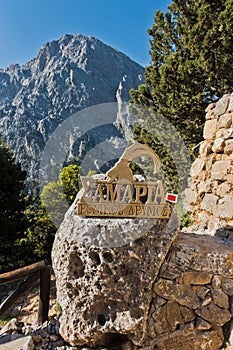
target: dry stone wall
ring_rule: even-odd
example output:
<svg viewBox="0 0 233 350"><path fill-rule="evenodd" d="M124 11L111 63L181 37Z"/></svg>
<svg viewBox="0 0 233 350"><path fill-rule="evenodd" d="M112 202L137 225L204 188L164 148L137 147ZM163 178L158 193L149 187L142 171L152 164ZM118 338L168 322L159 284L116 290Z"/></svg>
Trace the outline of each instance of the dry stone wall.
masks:
<svg viewBox="0 0 233 350"><path fill-rule="evenodd" d="M194 226L192 228L192 232L197 231L201 232L205 231L209 234L214 234L219 228L228 227L233 227L233 94L227 94L215 103L210 104L206 110L206 120L203 133L204 139L200 146L199 156L192 165L190 186L186 191L187 209L191 211L194 222Z"/></svg>
<svg viewBox="0 0 233 350"><path fill-rule="evenodd" d="M225 343L231 341L231 328L233 297L233 255L232 246L216 237L211 237L207 235L201 235L180 233L178 238L174 243L161 269L158 277L153 286L152 297L152 301L147 323L147 338L144 343L142 348L145 350L169 350L173 349L186 350L213 350L222 349Z"/></svg>

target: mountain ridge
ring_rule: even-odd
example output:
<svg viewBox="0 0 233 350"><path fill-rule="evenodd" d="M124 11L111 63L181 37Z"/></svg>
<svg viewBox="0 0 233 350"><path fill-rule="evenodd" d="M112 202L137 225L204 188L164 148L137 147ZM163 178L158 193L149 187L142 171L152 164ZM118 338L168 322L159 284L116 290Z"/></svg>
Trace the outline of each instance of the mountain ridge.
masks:
<svg viewBox="0 0 233 350"><path fill-rule="evenodd" d="M29 178L35 178L37 173L41 154L49 137L56 128L60 124L71 115L85 108L103 103L129 101L129 88L136 88L143 80L144 68L132 60L123 53L103 43L98 39L92 36L87 37L80 34L67 34L60 38L44 44L39 51L37 56L23 65L13 64L5 69L0 69L0 133L8 145L11 145L16 159L28 173ZM115 125L107 134L101 136L103 140L113 137L123 137ZM92 140L87 136L90 148Z"/></svg>

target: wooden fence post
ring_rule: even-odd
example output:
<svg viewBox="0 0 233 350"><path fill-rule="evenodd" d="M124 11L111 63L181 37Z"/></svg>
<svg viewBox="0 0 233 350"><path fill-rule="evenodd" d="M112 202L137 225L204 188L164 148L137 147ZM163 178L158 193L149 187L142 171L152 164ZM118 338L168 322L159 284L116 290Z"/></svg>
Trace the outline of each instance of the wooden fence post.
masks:
<svg viewBox="0 0 233 350"><path fill-rule="evenodd" d="M6 284L17 280L24 279L20 284L3 302L0 306L0 316L4 314L15 301L21 296L29 289L30 289L35 282L40 278L39 308L38 311L38 324L43 324L48 318L49 307L50 291L51 269L50 265L46 265L44 261L42 261L37 263L20 268L16 270L0 274L0 285Z"/></svg>
<svg viewBox="0 0 233 350"><path fill-rule="evenodd" d="M20 284L3 302L0 306L0 317L8 310L17 299L25 293L28 289L32 287L32 286L39 278L39 273L38 271L34 273L36 274L31 275L26 279L22 282Z"/></svg>
<svg viewBox="0 0 233 350"><path fill-rule="evenodd" d="M51 270L50 266L45 265L40 271L40 289L39 300L38 319L38 324L43 324L47 319L48 321L49 304L50 292Z"/></svg>

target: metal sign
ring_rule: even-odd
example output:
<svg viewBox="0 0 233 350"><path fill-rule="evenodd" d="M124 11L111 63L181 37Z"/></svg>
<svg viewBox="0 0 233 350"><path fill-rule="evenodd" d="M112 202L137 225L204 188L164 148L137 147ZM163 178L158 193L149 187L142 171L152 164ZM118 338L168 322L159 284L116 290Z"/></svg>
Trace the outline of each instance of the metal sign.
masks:
<svg viewBox="0 0 233 350"><path fill-rule="evenodd" d="M170 218L170 206L166 201L162 180L143 182L145 181L137 181L130 167L130 162L134 159L143 156L151 156L153 163L154 173L158 172L160 168L160 158L147 146L139 143L135 143L126 149L119 160L106 174L105 178L91 177L81 177L83 187L81 197L78 203L78 215L83 216L105 217L156 218Z"/></svg>

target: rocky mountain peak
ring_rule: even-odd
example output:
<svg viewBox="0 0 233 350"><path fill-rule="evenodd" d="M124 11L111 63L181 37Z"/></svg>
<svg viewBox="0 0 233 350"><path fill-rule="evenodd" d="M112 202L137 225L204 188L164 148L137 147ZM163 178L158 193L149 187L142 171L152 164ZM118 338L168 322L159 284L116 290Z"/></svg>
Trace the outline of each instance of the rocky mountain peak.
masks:
<svg viewBox="0 0 233 350"><path fill-rule="evenodd" d="M56 127L74 113L88 107L108 102L129 101L129 96L128 92L130 88L136 88L142 81L145 69L122 53L114 49L91 36L87 37L79 34L71 35L66 34L59 39L47 43L42 46L37 56L22 66L14 63L5 69L0 69L0 134L12 148L15 153L16 159L28 172L30 178L36 177L41 154L49 137ZM104 131L104 135L99 136L99 140L117 137L122 137L121 132L114 127L109 129L109 134ZM89 139L89 145L93 142Z"/></svg>

